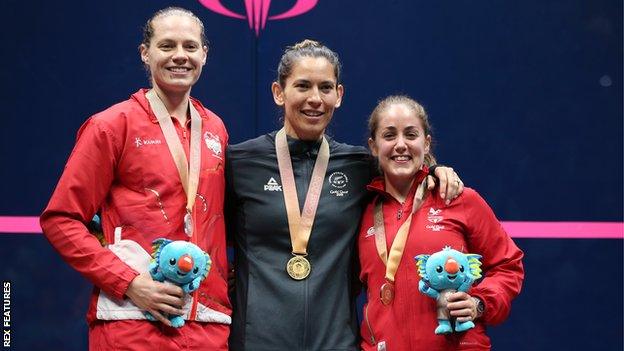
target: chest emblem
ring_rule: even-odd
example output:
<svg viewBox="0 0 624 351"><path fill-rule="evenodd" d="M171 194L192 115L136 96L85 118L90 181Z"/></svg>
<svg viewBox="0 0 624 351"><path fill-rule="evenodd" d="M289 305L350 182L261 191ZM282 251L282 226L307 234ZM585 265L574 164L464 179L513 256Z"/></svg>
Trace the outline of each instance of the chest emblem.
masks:
<svg viewBox="0 0 624 351"><path fill-rule="evenodd" d="M366 238L370 237L375 235L375 230L374 226L371 226L367 231L365 237Z"/></svg>
<svg viewBox="0 0 624 351"><path fill-rule="evenodd" d="M139 137L135 137L134 145L138 148L145 145L158 145L162 143L163 142L159 139L143 139Z"/></svg>
<svg viewBox="0 0 624 351"><path fill-rule="evenodd" d="M438 232L446 228L444 225L439 224L444 218L441 213L442 211L443 210L439 209L430 208L427 217L428 222L433 223L428 225L427 224L426 228L436 232Z"/></svg>
<svg viewBox="0 0 624 351"><path fill-rule="evenodd" d="M349 180L346 174L342 172L333 172L329 177L329 182L331 186L330 194L338 197L342 197L348 194L350 192L344 189L348 184Z"/></svg>
<svg viewBox="0 0 624 351"><path fill-rule="evenodd" d="M440 209L438 209L430 208L428 214L427 218L429 222L434 223L438 223L442 221L443 219L442 215L441 214L442 210Z"/></svg>
<svg viewBox="0 0 624 351"><path fill-rule="evenodd" d="M215 135L207 131L207 132L204 133L204 140L207 148L212 152L215 157L220 158L221 158L222 150L220 139L218 135Z"/></svg>

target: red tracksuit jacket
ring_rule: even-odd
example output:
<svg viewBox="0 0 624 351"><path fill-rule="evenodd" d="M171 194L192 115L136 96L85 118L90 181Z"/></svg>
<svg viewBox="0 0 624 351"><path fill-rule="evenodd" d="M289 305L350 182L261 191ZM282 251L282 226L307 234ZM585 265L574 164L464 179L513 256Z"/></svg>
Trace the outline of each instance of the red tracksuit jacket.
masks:
<svg viewBox="0 0 624 351"><path fill-rule="evenodd" d="M47 207L41 217L41 224L46 237L67 262L95 285L87 317L90 324L98 319L111 320L142 318L142 312L130 307L114 310L102 303L103 298L122 302L129 284L139 272L102 245L85 227L97 210L101 210L103 230L106 241L110 244L120 244L115 238L115 232L121 233L120 240L138 250L144 260L146 253L152 253L152 240L162 237L174 240L189 240L183 230L183 217L185 213L186 197L175 165L160 128L145 96L146 90L140 90L127 100L93 116L79 130L77 142ZM228 140L227 132L220 118L201 105L197 100L191 99L202 119L201 162L200 177L194 209L196 229L192 240L212 257L212 267L208 276L194 295L197 302L195 313L188 312L187 318L203 322L230 324L231 307L227 292L227 264L224 220L223 216L225 151ZM190 129L173 121L188 158ZM223 339L227 341L227 328L223 328Z"/></svg>
<svg viewBox="0 0 624 351"><path fill-rule="evenodd" d="M378 255L375 244L373 204L380 198L383 202L384 221L388 251L400 226L407 218L412 207L415 184L406 202L401 204L385 191L383 178L377 178L368 186L369 190L378 194L368 206L362 220L358 241L358 247L361 266L360 280L367 286L368 303L364 307L364 319L361 325L362 350L386 350L390 351L417 350L490 350L490 341L485 332L485 325L501 323L509 314L512 300L520 291L524 275L522 261L523 253L506 233L485 201L472 189L468 188L447 207L436 191L427 195L418 211L414 214L405 248L395 279L395 297L393 303L385 307L380 299L380 287L384 283L385 267ZM418 291L419 276L414 259L417 254L432 254L449 245L458 251L482 255L483 278L475 283L468 293L481 299L485 305L485 314L475 321L476 327L466 332L447 335L435 335L434 331L437 324L436 301Z"/></svg>

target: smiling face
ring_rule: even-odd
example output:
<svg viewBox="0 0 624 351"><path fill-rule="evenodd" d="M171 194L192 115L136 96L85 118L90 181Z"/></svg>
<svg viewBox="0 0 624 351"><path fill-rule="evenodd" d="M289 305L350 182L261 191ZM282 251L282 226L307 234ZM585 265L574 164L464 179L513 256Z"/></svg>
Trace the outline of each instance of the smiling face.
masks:
<svg viewBox="0 0 624 351"><path fill-rule="evenodd" d="M418 170L422 167L425 155L430 151L431 136L425 134L422 120L417 116L416 112L405 105L400 103L391 105L379 112L376 129L373 137L369 138L368 143L372 153L378 159L379 165L384 174L385 180L396 188L404 188L409 186Z"/></svg>
<svg viewBox="0 0 624 351"><path fill-rule="evenodd" d="M317 140L322 136L333 115L334 110L340 106L343 93L343 87L337 83L333 65L324 57L301 57L295 62L291 73L287 78L283 86L276 82L272 84L273 97L276 104L284 107L285 120L284 127L287 134L294 138L305 140Z"/></svg>
<svg viewBox="0 0 624 351"><path fill-rule="evenodd" d="M166 93L188 93L201 74L202 68L206 61L207 55L207 47L202 45L202 31L199 23L191 17L183 14L174 14L155 18L152 22L153 30L153 35L148 45L144 44L140 46L141 57L143 61L149 68L153 86Z"/></svg>

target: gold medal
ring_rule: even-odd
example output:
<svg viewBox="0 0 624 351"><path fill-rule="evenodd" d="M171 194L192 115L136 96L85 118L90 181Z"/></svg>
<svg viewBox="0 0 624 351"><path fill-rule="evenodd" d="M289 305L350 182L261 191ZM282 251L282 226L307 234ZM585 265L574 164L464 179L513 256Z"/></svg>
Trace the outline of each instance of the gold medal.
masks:
<svg viewBox="0 0 624 351"><path fill-rule="evenodd" d="M308 277L311 270L311 266L309 261L303 256L296 255L290 259L287 264L286 269L290 277L296 280L302 280Z"/></svg>
<svg viewBox="0 0 624 351"><path fill-rule="evenodd" d="M300 212L293 169L285 129L283 128L275 135L275 149L277 158L288 222L288 229L291 241L293 257L287 263L286 270L290 277L299 281L307 278L311 270L310 262L305 258L314 220L319 202L330 156L329 144L325 137L323 136L308 188L303 210Z"/></svg>
<svg viewBox="0 0 624 351"><path fill-rule="evenodd" d="M380 296L381 300L384 305L388 305L391 304L394 298L395 293L394 289L394 285L393 283L388 281L381 286L380 292Z"/></svg>

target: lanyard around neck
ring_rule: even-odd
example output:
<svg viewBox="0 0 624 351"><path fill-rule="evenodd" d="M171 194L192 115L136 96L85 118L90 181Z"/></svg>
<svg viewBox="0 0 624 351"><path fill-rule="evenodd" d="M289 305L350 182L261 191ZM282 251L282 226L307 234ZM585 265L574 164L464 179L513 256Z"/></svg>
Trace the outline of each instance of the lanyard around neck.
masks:
<svg viewBox="0 0 624 351"><path fill-rule="evenodd" d="M299 211L299 205L294 176L285 130L282 128L276 135L275 139L278 164L282 185L287 214L293 254L303 255L307 255L307 247L313 224L330 156L329 145L324 135L322 141L313 171L302 212Z"/></svg>
<svg viewBox="0 0 624 351"><path fill-rule="evenodd" d="M400 226L394 239L390 250L390 254L387 253L387 248L382 203L381 199L376 201L374 212L375 242L378 254L385 266L386 266L385 279L393 284L396 273L403 254L413 215L421 206L423 201L427 179L424 179L419 185L414 197L414 202L411 213L404 223Z"/></svg>
<svg viewBox="0 0 624 351"><path fill-rule="evenodd" d="M187 198L186 206L187 214L192 213L199 181L199 174L201 155L201 145L200 141L201 137L202 122L199 113L190 100L188 101L191 118L191 133L190 150L189 154L190 158L190 164L188 161L182 145L176 131L170 115L161 99L158 96L153 88L145 94L156 117L174 161L184 190Z"/></svg>

